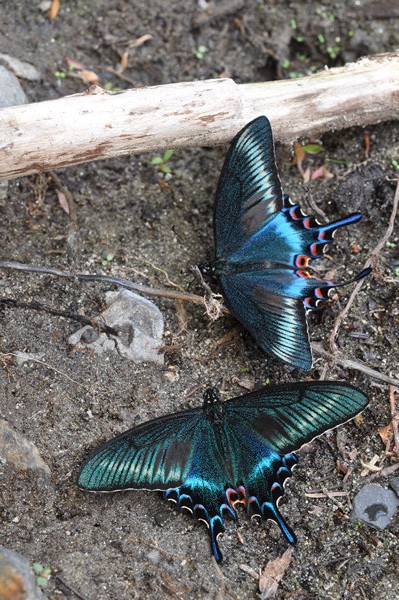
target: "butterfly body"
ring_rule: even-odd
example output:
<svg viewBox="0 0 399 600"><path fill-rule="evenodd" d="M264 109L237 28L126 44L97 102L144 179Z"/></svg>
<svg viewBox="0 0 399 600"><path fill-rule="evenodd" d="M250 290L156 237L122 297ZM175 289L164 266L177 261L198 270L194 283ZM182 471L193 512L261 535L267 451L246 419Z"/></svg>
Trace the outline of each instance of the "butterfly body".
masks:
<svg viewBox="0 0 399 600"><path fill-rule="evenodd" d="M223 560L216 537L224 531L224 516L237 520L236 504L244 504L249 514L272 520L277 524L289 543L295 543L295 535L280 513L277 504L284 491L283 486L297 460L294 451L318 435L354 416L367 404L367 397L357 388L336 382L306 382L266 388L222 403L215 389L205 391L203 407L168 415L142 424L120 435L96 449L85 461L78 478L78 487L88 491L114 491L132 489L164 490L166 498L191 511L195 517L205 522L209 529L211 549L217 561Z"/></svg>
<svg viewBox="0 0 399 600"><path fill-rule="evenodd" d="M249 123L233 140L222 170L217 189L214 216L215 252L214 271L219 280L227 304L231 311L252 334L263 350L284 362L308 370L313 366L306 322L306 310L314 310L327 299L330 290L350 282L338 283L321 279L308 269L310 260L322 257L325 247L332 242L335 231L339 228L360 221L361 215L356 213L337 221L323 225L319 224L314 217L304 215L299 206L292 203L287 195L283 195L276 167L272 134L269 121L263 116ZM350 281L355 281L367 275L371 269L366 269Z"/></svg>

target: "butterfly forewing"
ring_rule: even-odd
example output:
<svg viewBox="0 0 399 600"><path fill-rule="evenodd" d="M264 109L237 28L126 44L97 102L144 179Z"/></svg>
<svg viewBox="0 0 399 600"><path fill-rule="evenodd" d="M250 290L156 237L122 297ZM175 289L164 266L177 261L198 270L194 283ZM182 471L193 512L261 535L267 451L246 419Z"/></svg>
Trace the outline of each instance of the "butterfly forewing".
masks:
<svg viewBox="0 0 399 600"><path fill-rule="evenodd" d="M201 408L190 411L186 411L151 421L133 428L101 446L87 459L81 470L78 480L78 486L83 489L97 491L109 491L125 489L156 489L163 490L180 485L187 477L193 461L195 462L194 450L198 433L198 425L202 415Z"/></svg>
<svg viewBox="0 0 399 600"><path fill-rule="evenodd" d="M281 455L291 453L326 431L346 422L364 409L368 403L368 398L362 391L348 384L337 382L299 382L282 386L272 386L243 396L239 399L234 399L226 403L225 414L230 427L234 427L234 423L239 423L241 428L250 432L269 448Z"/></svg>
<svg viewBox="0 0 399 600"><path fill-rule="evenodd" d="M282 208L283 204L281 185L277 173L270 123L265 117L260 117L250 123L234 138L224 164L219 180L216 197L214 220L215 230L216 252L217 258L228 256L241 247L254 234L261 229L271 216Z"/></svg>

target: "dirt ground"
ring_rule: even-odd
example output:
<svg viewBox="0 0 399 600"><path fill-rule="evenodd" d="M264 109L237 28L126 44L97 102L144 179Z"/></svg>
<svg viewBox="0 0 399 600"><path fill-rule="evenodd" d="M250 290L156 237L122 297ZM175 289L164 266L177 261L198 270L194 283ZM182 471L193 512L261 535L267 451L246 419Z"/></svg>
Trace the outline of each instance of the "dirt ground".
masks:
<svg viewBox="0 0 399 600"><path fill-rule="evenodd" d="M86 452L111 436L149 418L201 404L201 392L186 396L197 383L224 387L226 399L244 393L243 383L284 382L305 377L264 355L232 318L223 318L211 324L199 306L187 305L183 329L174 301L155 299L165 318L165 365L135 364L113 354L100 356L71 350L66 340L79 326L72 321L41 312L2 306L0 310L0 414L16 431L34 443L52 472L51 481L36 475L17 475L6 479L0 489L0 544L50 568L53 575L44 593L51 598L84 598L89 600L172 597L249 599L259 597L256 574L269 560L282 555L287 545L279 531L270 523L255 524L242 515L238 530L230 521L220 541L225 560L219 569L211 558L205 526L174 509L156 493L132 492L102 496L77 491L75 477ZM81 92L88 86L67 69L66 55L96 74L109 90L231 75L238 83L293 77L399 47L399 18L389 18L394 3L351 2L231 2L223 16L197 24L206 3L72 0L62 3L57 19L52 24L37 3L3 1L0 28L0 51L33 63L43 76L40 82L20 81L30 102ZM188 292L203 293L189 267L212 259L212 210L214 193L226 148L177 150L167 163L172 173L166 176L151 164L152 155L132 156L65 169L57 173L74 197L77 225L73 267L78 271L110 273L157 287L168 286L167 276ZM290 567L279 585L278 599L398 599L398 521L383 531L349 520L352 497L369 481L388 487L388 478L374 474L361 466L378 454L377 467L392 465L378 432L390 422L388 385L361 372L329 364L327 378L350 381L369 393L372 403L359 420L312 444L301 456L280 508L299 536ZM332 221L358 209L365 216L359 224L340 231L321 268L331 277L342 279L360 271L367 257L387 229L398 172L392 161L399 161L398 122L369 127L370 153L365 155L365 133L361 128L331 133L318 140L303 140L323 144L321 153L307 158L307 167L325 165L335 176L329 180L317 179L305 184L292 162L292 147L277 146L278 164L285 191L307 208L309 197ZM55 185L46 174L10 182L8 196L0 207L1 259L68 268L66 248L69 221L58 200ZM339 356L359 361L388 376L398 377L398 231L380 254L378 267L362 288L338 335ZM1 296L95 317L104 305L106 286L0 270ZM309 319L311 339L324 344L351 288L343 288L323 312ZM42 354L41 362L29 361L19 366L11 355L18 351ZM318 356L309 377L319 379L327 362ZM117 68L126 50L130 56L122 79ZM132 43L148 33L152 38L135 47ZM234 327L237 333L226 343L220 343ZM337 462L350 469L346 477L337 467ZM323 492L343 492L342 496L328 497ZM321 492L321 498L306 497L308 492ZM114 255L106 267L102 263L108 254Z"/></svg>

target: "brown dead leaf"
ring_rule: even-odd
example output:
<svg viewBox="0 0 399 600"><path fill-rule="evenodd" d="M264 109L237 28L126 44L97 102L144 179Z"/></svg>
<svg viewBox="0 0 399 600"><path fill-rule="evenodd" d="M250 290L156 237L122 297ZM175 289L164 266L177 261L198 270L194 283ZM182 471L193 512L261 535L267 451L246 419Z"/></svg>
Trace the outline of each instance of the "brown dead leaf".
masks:
<svg viewBox="0 0 399 600"><path fill-rule="evenodd" d="M56 192L59 203L66 214L69 215L69 207L65 194L61 191L57 189Z"/></svg>
<svg viewBox="0 0 399 600"><path fill-rule="evenodd" d="M60 4L61 6L60 0L52 0L50 9L48 15L49 19L53 22L56 18L60 9Z"/></svg>
<svg viewBox="0 0 399 600"><path fill-rule="evenodd" d="M291 562L293 553L293 548L288 548L282 556L268 562L260 573L259 584L259 589L261 596L261 600L266 600L272 598L274 598L278 590L279 583L283 577Z"/></svg>
<svg viewBox="0 0 399 600"><path fill-rule="evenodd" d="M294 142L294 152L293 163L297 168L302 177L304 176L303 163L304 158L305 160L306 154L306 153L299 142Z"/></svg>
<svg viewBox="0 0 399 600"><path fill-rule="evenodd" d="M121 57L120 64L122 71L126 70L128 67L129 56L129 52L128 51L124 51Z"/></svg>
<svg viewBox="0 0 399 600"><path fill-rule="evenodd" d="M100 80L98 76L95 72L87 70L82 70L77 73L76 76L81 79L84 83L89 84L95 84L99 82Z"/></svg>
<svg viewBox="0 0 399 600"><path fill-rule="evenodd" d="M392 440L392 423L390 423L386 426L381 428L378 433L384 445L387 446Z"/></svg>

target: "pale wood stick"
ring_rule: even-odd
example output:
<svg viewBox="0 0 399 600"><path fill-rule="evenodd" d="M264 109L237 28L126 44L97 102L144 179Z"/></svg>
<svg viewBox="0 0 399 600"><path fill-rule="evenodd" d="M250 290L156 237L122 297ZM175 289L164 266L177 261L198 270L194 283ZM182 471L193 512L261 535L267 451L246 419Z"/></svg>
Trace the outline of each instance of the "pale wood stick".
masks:
<svg viewBox="0 0 399 600"><path fill-rule="evenodd" d="M249 121L264 113L270 119L276 139L288 142L305 135L313 138L325 131L355 126L363 126L399 117L399 52L368 57L342 67L323 71L300 79L238 85L229 79L223 79L173 84L109 93L97 86L92 86L86 93L38 103L0 109L0 178L10 178L124 154L150 152L171 148L215 145L228 142Z"/></svg>

